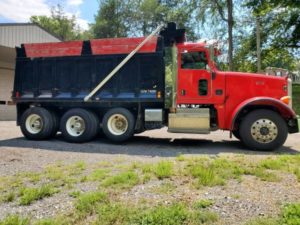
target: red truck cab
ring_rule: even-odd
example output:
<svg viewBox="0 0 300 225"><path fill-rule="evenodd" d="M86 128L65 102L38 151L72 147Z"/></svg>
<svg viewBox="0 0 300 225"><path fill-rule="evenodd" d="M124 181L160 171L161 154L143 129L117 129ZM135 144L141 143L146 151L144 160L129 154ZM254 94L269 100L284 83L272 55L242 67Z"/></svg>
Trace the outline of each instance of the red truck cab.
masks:
<svg viewBox="0 0 300 225"><path fill-rule="evenodd" d="M177 79L176 107L183 107L210 107L216 114L214 122L210 124L210 129L217 129L228 130L241 140L248 146L255 149L272 149L277 147L285 141L288 132L291 133L298 132L299 128L299 120L292 108L291 102L292 88L291 81L286 77L282 77L268 76L264 74L259 74L239 72L224 72L219 70L215 59L219 54L219 50L212 44L208 44L204 42L198 43L183 43L176 44L177 52L178 72Z"/></svg>

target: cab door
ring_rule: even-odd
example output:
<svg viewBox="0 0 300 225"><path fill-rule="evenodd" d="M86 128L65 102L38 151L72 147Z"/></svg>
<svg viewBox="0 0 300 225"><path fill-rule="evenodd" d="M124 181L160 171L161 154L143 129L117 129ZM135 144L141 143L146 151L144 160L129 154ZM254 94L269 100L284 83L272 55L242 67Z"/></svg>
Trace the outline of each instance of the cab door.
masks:
<svg viewBox="0 0 300 225"><path fill-rule="evenodd" d="M211 72L209 71L208 60L208 55L205 50L189 51L179 52L178 59L178 69L177 92L177 104L207 104L211 103L212 87Z"/></svg>

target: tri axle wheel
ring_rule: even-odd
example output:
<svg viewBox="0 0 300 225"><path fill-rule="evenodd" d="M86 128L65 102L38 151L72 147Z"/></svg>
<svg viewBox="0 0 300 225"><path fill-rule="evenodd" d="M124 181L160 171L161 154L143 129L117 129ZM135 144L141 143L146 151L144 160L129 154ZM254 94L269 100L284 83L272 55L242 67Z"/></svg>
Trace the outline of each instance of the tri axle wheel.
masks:
<svg viewBox="0 0 300 225"><path fill-rule="evenodd" d="M135 123L135 119L130 111L124 108L115 108L110 110L104 115L102 123L103 129L103 131L106 136L106 137L115 142L121 142L126 140L133 136L134 132Z"/></svg>
<svg viewBox="0 0 300 225"><path fill-rule="evenodd" d="M96 135L98 131L99 127L99 121L96 115L93 113L87 110L79 108L75 108L68 111L64 114L61 120L60 125L60 129L64 138L68 141L71 142L81 143L82 142L86 142L94 138Z"/></svg>
<svg viewBox="0 0 300 225"><path fill-rule="evenodd" d="M30 108L29 108L22 114L20 122L21 131L26 138L33 140L41 140L49 138L55 135L58 129L57 125L58 121L58 120L54 113L44 108L40 107L32 107Z"/></svg>
<svg viewBox="0 0 300 225"><path fill-rule="evenodd" d="M269 110L259 109L261 110L256 110L249 113L243 120L241 124L239 132L241 139L246 146L252 149L257 150L273 150L278 148L282 146L286 140L288 132L287 124L279 114L273 111Z"/></svg>

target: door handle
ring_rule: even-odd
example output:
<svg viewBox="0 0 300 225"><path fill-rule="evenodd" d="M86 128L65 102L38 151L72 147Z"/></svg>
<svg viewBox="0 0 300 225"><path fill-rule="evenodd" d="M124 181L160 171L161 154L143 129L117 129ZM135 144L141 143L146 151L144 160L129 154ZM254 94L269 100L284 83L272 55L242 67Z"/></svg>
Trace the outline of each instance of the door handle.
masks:
<svg viewBox="0 0 300 225"><path fill-rule="evenodd" d="M183 88L181 91L181 95L183 96L187 93L186 92Z"/></svg>

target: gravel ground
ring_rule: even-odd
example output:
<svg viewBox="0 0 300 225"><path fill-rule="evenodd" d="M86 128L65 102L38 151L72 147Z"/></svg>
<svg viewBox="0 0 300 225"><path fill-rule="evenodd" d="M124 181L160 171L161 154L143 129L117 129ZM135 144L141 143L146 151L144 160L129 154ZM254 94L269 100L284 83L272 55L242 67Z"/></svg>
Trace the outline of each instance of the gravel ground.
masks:
<svg viewBox="0 0 300 225"><path fill-rule="evenodd" d="M136 136L131 140L121 145L115 145L100 137L92 142L84 144L72 144L64 142L59 134L55 139L47 141L30 141L25 139L14 122L0 122L0 176L12 175L26 171L40 171L47 165L62 161L66 164L82 160L89 164L105 161L116 163L120 160L130 162L154 162L164 159L175 158L179 153L188 156L202 156L229 155L244 154L250 160L255 160L275 155L286 154L300 154L300 134L289 135L288 139L283 147L273 152L263 152L251 151L244 149L238 140L229 138L228 132L217 131L209 135L168 134L165 129L149 131ZM170 180L177 190L171 194L154 193L150 191L161 185L160 181L151 181L146 184L136 186L129 191L122 194L121 199L139 202L139 199L147 199L151 202L170 202L174 200L185 199L186 201L198 199L211 199L216 203L210 208L219 214L222 224L241 224L248 219L259 216L277 215L281 205L288 202L300 202L300 184L293 175L281 174L282 180L274 183L259 181L251 176L244 176L242 183L232 179L226 186L209 187L198 190L190 190L183 181ZM36 202L29 206L19 206L15 203L0 204L0 219L6 215L12 213L30 214L37 218L48 217L72 209L72 199L67 192L63 192ZM92 187L78 187L84 191L94 189Z"/></svg>

